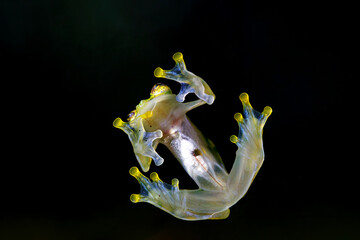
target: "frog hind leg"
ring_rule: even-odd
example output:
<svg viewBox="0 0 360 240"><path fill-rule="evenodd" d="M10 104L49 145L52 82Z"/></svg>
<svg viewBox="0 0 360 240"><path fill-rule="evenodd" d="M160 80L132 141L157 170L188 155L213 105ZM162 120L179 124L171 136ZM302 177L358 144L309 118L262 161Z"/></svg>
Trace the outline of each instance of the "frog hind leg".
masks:
<svg viewBox="0 0 360 240"><path fill-rule="evenodd" d="M236 202L242 198L246 193L263 163L264 159L264 154L262 137L263 129L266 121L272 112L270 107L265 107L262 113L258 112L251 107L248 94L242 93L239 97L243 107L243 114L237 112L234 117L239 126L239 136L232 135L229 140L236 144L238 148L233 166L228 179L227 185L234 196L234 202Z"/></svg>
<svg viewBox="0 0 360 240"><path fill-rule="evenodd" d="M219 199L222 193L217 191L215 194L201 190L179 190L179 183L178 179L174 178L171 184L167 184L160 179L157 173L154 172L150 174L150 179L144 176L137 167L132 167L129 172L132 176L136 178L140 186L140 194L131 194L130 199L133 203L146 202L151 204L180 219L187 220L223 219L228 217L230 213L230 209L217 209L216 204L212 205L215 198Z"/></svg>

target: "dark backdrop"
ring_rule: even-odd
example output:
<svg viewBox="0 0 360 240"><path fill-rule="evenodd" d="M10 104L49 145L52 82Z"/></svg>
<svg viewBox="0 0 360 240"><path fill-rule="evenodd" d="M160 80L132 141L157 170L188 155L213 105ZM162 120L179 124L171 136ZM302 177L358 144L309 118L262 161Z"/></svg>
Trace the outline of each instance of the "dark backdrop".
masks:
<svg viewBox="0 0 360 240"><path fill-rule="evenodd" d="M287 239L359 239L359 211L357 198L356 156L350 153L355 141L356 110L351 112L344 107L350 103L344 100L350 89L357 86L350 83L354 78L352 55L355 31L353 6L307 1L168 1L0 1L0 36L3 108L4 137L1 173L0 239L123 239L132 235L134 239ZM167 83L175 93L180 89L177 83L153 77L153 70L159 66L168 69L173 67L172 53L182 51L189 70L205 79L218 97L212 106L204 106L189 113L189 117L217 147L228 169L233 165L236 147L228 138L239 131L232 115L242 110L238 97L241 92L247 92L254 108L260 111L269 104L274 110L264 129L265 162L246 196L232 208L230 217L226 220L191 222L181 221L148 204L132 204L129 200L130 194L139 192L138 183L127 173L131 166L138 166L127 135L111 126L117 116L124 118L143 99L148 98L150 90L156 82ZM179 178L181 188L197 188L169 152L160 146L158 152L166 159L162 167L151 166L151 171L157 171L162 179L168 182L174 177Z"/></svg>

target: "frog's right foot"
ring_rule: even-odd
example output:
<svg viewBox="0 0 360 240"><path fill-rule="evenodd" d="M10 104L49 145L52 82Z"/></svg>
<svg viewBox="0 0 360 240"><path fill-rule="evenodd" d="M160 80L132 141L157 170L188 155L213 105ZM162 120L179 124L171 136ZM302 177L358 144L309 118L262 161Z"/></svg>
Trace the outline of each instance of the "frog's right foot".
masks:
<svg viewBox="0 0 360 240"><path fill-rule="evenodd" d="M164 70L159 67L155 69L154 73L155 77L162 78L170 79L178 82L182 85L179 93L176 98L178 102L183 102L187 94L191 93L195 93L198 98L204 101L208 104L212 104L215 100L215 96L211 89L205 81L201 78L192 73L186 69L185 63L183 57L183 53L178 52L173 55L174 62L176 62L175 67L170 70Z"/></svg>

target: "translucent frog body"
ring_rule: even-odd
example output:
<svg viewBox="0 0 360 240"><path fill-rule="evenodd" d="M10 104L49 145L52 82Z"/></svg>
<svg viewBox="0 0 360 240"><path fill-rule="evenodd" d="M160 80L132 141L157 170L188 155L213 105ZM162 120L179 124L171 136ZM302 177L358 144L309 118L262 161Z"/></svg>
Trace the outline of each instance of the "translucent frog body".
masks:
<svg viewBox="0 0 360 240"><path fill-rule="evenodd" d="M170 184L163 182L155 172L151 173L149 179L143 175L137 167L132 167L129 174L137 179L140 185L140 194L131 194L130 199L133 203L142 202L147 202L183 220L226 219L230 212L229 208L237 202L245 195L261 166L264 160L264 155L262 139L263 127L272 110L270 107L265 107L262 113L255 111L250 104L248 94L242 93L239 97L243 106L243 114L237 112L234 117L239 126L239 135L230 137L230 141L236 144L238 148L235 161L229 174L225 168L220 156L211 141L204 137L200 131L192 124L186 115L188 111L204 104L212 104L216 97L205 81L187 70L181 53L176 53L172 56L176 63L174 68L167 71L157 67L154 72L155 77L175 80L181 84L181 89L178 95L172 94L170 88L163 84L156 84L151 91L150 98L146 100L142 100L129 115L127 123L118 118L114 120L114 126L124 131L128 136L132 144L134 152L143 172L148 172L152 159L157 166L163 164L164 160L156 151L156 147L160 143L165 145L178 160L189 175L198 185L199 189L193 190L179 189L179 182L175 177ZM185 96L190 93L195 93L199 100L184 103Z"/></svg>

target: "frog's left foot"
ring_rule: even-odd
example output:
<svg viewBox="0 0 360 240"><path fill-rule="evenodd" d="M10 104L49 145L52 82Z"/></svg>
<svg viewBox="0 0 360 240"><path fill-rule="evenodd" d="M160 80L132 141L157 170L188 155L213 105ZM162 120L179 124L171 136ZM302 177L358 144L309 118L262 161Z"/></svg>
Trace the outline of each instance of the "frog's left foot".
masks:
<svg viewBox="0 0 360 240"><path fill-rule="evenodd" d="M176 206L182 201L181 196L179 193L179 179L174 178L171 185L166 183L161 180L156 172L150 174L151 181L141 173L137 167L132 167L129 172L131 176L135 177L140 185L140 194L131 194L130 199L133 203L142 202L147 202L160 208L165 211L173 214L177 210Z"/></svg>
<svg viewBox="0 0 360 240"><path fill-rule="evenodd" d="M149 203L169 213L178 218L185 220L223 219L226 218L230 215L230 210L228 209L217 211L213 211L213 206L224 194L221 192L215 192L212 194L207 193L202 190L179 190L179 180L175 178L172 181L171 185L164 182L159 178L158 174L154 172L150 174L150 180L142 174L137 167L133 167L129 170L130 175L136 178L140 185L140 194L131 194L130 199L133 203L144 202ZM202 207L206 209L201 210Z"/></svg>
<svg viewBox="0 0 360 240"><path fill-rule="evenodd" d="M215 100L215 96L211 89L205 81L201 78L192 73L186 69L185 63L183 57L183 53L178 52L173 55L173 58L176 63L174 68L170 70L164 70L159 67L155 69L154 73L155 77L169 79L177 81L181 84L181 88L179 93L176 98L178 102L183 102L187 94L191 93L195 93L198 98L204 101L208 104L212 104Z"/></svg>

